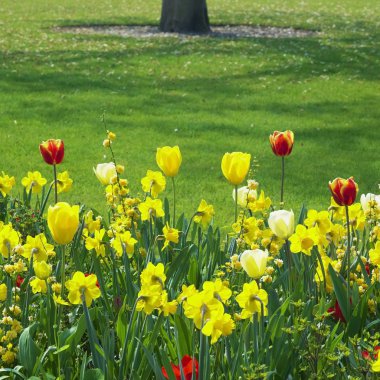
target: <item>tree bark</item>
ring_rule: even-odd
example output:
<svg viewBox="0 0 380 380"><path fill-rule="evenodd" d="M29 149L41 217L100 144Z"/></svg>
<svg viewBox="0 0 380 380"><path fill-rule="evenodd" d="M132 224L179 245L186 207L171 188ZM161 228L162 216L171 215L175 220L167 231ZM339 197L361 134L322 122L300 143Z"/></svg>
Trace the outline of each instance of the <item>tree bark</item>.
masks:
<svg viewBox="0 0 380 380"><path fill-rule="evenodd" d="M164 32L189 33L205 34L211 32L209 21L206 0L162 0L162 7L160 25L160 30Z"/></svg>

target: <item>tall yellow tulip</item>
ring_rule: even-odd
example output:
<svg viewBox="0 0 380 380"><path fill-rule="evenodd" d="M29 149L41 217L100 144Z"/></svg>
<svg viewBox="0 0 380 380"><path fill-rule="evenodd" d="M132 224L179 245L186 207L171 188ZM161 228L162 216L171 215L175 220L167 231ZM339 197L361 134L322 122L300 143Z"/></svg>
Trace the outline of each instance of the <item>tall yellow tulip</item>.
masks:
<svg viewBox="0 0 380 380"><path fill-rule="evenodd" d="M174 177L177 175L182 162L182 158L180 150L178 146L171 147L166 145L165 147L157 148L156 159L157 164L167 177Z"/></svg>
<svg viewBox="0 0 380 380"><path fill-rule="evenodd" d="M71 242L78 228L79 224L79 206L76 205L72 206L65 202L57 202L54 206L50 206L48 210L48 226L53 238L57 244L67 244Z"/></svg>
<svg viewBox="0 0 380 380"><path fill-rule="evenodd" d="M250 163L251 155L247 153L237 152L230 153L225 153L222 159L221 166L222 172L226 179L232 184L236 186L241 184L245 178L248 172L250 167Z"/></svg>

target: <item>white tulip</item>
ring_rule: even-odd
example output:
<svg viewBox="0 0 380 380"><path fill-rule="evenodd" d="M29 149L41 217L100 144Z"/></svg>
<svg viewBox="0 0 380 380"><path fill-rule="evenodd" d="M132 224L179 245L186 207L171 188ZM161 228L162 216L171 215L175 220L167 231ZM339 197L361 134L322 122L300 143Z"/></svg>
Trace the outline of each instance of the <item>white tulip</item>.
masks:
<svg viewBox="0 0 380 380"><path fill-rule="evenodd" d="M112 162L108 163L106 163L98 164L95 169L94 167L93 169L95 174L100 182L104 185L108 185L113 183L113 180L117 175L115 164Z"/></svg>
<svg viewBox="0 0 380 380"><path fill-rule="evenodd" d="M268 251L263 251L259 249L253 250L247 250L242 253L240 257L240 262L242 266L245 271L251 278L255 279L259 278L264 275L266 268L268 255Z"/></svg>
<svg viewBox="0 0 380 380"><path fill-rule="evenodd" d="M371 207L369 204L370 201L377 203L375 208L379 209L380 207L380 195L377 195L370 193L367 194L362 194L360 200L361 205L364 212L368 212L369 211ZM375 205L372 205L372 209L374 206Z"/></svg>
<svg viewBox="0 0 380 380"><path fill-rule="evenodd" d="M274 211L270 213L268 220L269 227L276 236L282 239L286 239L290 237L294 232L294 215L293 211L281 210L277 210L279 211Z"/></svg>
<svg viewBox="0 0 380 380"><path fill-rule="evenodd" d="M248 202L252 202L256 200L257 198L257 191L253 189L251 189L247 186L242 187L238 188L237 193L237 202L239 206L243 208L247 207ZM236 201L235 198L235 190L233 190L232 195L234 201Z"/></svg>

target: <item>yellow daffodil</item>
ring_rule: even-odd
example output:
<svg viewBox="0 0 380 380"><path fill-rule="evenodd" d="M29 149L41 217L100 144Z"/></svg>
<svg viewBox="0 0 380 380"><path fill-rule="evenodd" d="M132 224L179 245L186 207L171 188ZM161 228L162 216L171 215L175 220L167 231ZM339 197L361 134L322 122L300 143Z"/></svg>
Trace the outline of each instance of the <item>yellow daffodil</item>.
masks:
<svg viewBox="0 0 380 380"><path fill-rule="evenodd" d="M259 288L256 281L251 281L253 282L243 284L243 291L236 296L236 300L241 308L243 309L241 316L242 319L250 318L253 314L258 313L260 316L263 308L264 315L267 315L268 293L264 290Z"/></svg>
<svg viewBox="0 0 380 380"><path fill-rule="evenodd" d="M197 293L198 293L198 291L195 286L195 285L192 284L188 286L184 285L182 285L182 291L178 297L177 296L177 301L180 303L187 300L187 298Z"/></svg>
<svg viewBox="0 0 380 380"><path fill-rule="evenodd" d="M0 284L0 301L5 301L7 298L7 288L6 284L2 283L4 284Z"/></svg>
<svg viewBox="0 0 380 380"><path fill-rule="evenodd" d="M79 206L76 205L72 206L65 202L58 202L54 206L50 206L48 210L48 226L53 238L57 244L67 244L71 242L78 228L79 224Z"/></svg>
<svg viewBox="0 0 380 380"><path fill-rule="evenodd" d="M134 238L133 238L130 231L125 231L125 232L117 234L115 238L112 240L111 245L115 250L117 255L120 257L123 255L124 249L130 259L133 255L134 251L134 247L137 242L138 241Z"/></svg>
<svg viewBox="0 0 380 380"><path fill-rule="evenodd" d="M0 251L4 258L9 258L12 253L12 252L19 243L20 241L20 236L18 232L14 230L11 224L6 224L8 225L3 225L1 229L0 230Z"/></svg>
<svg viewBox="0 0 380 380"><path fill-rule="evenodd" d="M162 251L168 246L170 242L172 242L176 244L178 244L179 240L179 230L174 228L170 227L168 223L163 227L163 234L165 238L165 241L163 246Z"/></svg>
<svg viewBox="0 0 380 380"><path fill-rule="evenodd" d="M0 175L0 192L4 198L7 194L9 194L15 184L15 179L13 176L11 177L6 174L2 171L2 175Z"/></svg>
<svg viewBox="0 0 380 380"><path fill-rule="evenodd" d="M231 297L232 293L231 289L219 278L218 278L214 281L205 281L203 284L203 291L211 295L221 302L226 303L230 297Z"/></svg>
<svg viewBox="0 0 380 380"><path fill-rule="evenodd" d="M39 279L37 276L36 278L31 281L29 283L32 289L32 291L34 294L39 293L47 293L47 287L46 280Z"/></svg>
<svg viewBox="0 0 380 380"><path fill-rule="evenodd" d="M253 212L263 212L269 209L272 203L270 198L269 197L265 197L265 194L263 190L260 192L260 196L253 202L248 203L248 208Z"/></svg>
<svg viewBox="0 0 380 380"><path fill-rule="evenodd" d="M224 313L221 313L214 315L209 319L207 321L204 325L202 329L202 333L207 336L211 336L211 345L217 342L220 336L226 336L231 334L235 327L235 323L232 319L230 314Z"/></svg>
<svg viewBox="0 0 380 380"><path fill-rule="evenodd" d="M142 188L144 192L149 193L150 193L153 198L156 198L159 194L165 190L166 184L166 180L162 173L158 171L154 171L148 170L145 177L141 179Z"/></svg>
<svg viewBox="0 0 380 380"><path fill-rule="evenodd" d="M325 282L327 292L330 293L333 291L333 285L331 277L328 270L329 265L331 265L336 271L335 267L336 263L329 257L325 255L321 255L321 259L323 266L323 270L320 263L318 259L318 264L314 278L315 281L319 286Z"/></svg>
<svg viewBox="0 0 380 380"><path fill-rule="evenodd" d="M165 147L157 148L156 159L157 164L167 177L174 177L177 175L182 162L182 156L180 150L178 146L171 147L166 145Z"/></svg>
<svg viewBox="0 0 380 380"><path fill-rule="evenodd" d="M232 184L236 186L242 183L248 173L250 167L250 163L251 155L247 153L237 152L233 152L231 153L225 153L222 159L221 166L222 172L226 179Z"/></svg>
<svg viewBox="0 0 380 380"><path fill-rule="evenodd" d="M87 212L84 218L84 230L87 230L87 233L93 233L97 230L100 230L101 222L101 217L99 216L95 218L92 210L91 210Z"/></svg>
<svg viewBox="0 0 380 380"><path fill-rule="evenodd" d="M141 221L150 220L151 215L152 216L159 218L157 217L162 217L165 215L164 211L162 207L162 201L159 199L152 199L151 197L147 197L145 201L141 203L140 203L139 207L138 207L141 214Z"/></svg>
<svg viewBox="0 0 380 380"><path fill-rule="evenodd" d="M245 241L249 245L253 243L257 240L261 233L258 220L254 217L251 217L247 218L242 219L244 220L239 219L236 223L234 223L232 227L234 231L243 237Z"/></svg>
<svg viewBox="0 0 380 380"><path fill-rule="evenodd" d="M87 250L91 251L93 248L98 256L100 256L104 257L105 255L105 245L103 241L102 240L104 236L105 232L105 228L100 230L95 230L94 232L94 236L92 237L90 236L86 238L85 246Z"/></svg>
<svg viewBox="0 0 380 380"><path fill-rule="evenodd" d="M164 266L162 263L158 263L156 266L150 262L149 262L147 266L142 272L140 276L141 283L143 287L147 287L152 286L159 285L163 288L166 280L166 276L164 272Z"/></svg>
<svg viewBox="0 0 380 380"><path fill-rule="evenodd" d="M206 201L202 199L195 215L193 219L194 223L202 224L203 227L207 227L211 221L215 213L214 209L212 205L207 203Z"/></svg>
<svg viewBox="0 0 380 380"><path fill-rule="evenodd" d="M301 252L309 256L311 255L311 251L314 245L318 245L318 231L314 228L308 229L302 225L297 225L295 233L291 236L290 236L289 240L291 243L290 248L291 252L295 253L299 253Z"/></svg>
<svg viewBox="0 0 380 380"><path fill-rule="evenodd" d="M187 299L183 304L184 312L187 318L193 319L195 326L200 330L208 320L215 314L219 314L224 312L224 308L223 304L212 295L209 292L203 291L202 292L196 293L189 297Z"/></svg>
<svg viewBox="0 0 380 380"><path fill-rule="evenodd" d="M369 256L371 263L371 264L376 265L379 267L380 267L380 241L377 241L375 246L376 247L369 250Z"/></svg>
<svg viewBox="0 0 380 380"><path fill-rule="evenodd" d="M87 276L83 273L77 270L74 274L71 280L66 281L65 286L69 291L68 298L71 304L81 304L84 299L87 307L89 307L94 299L101 297L101 292L97 285L97 278L95 274L91 274Z"/></svg>
<svg viewBox="0 0 380 380"><path fill-rule="evenodd" d="M152 314L153 311L160 308L162 304L162 288L160 284L148 286L143 286L138 294L138 300L136 306L136 311L144 311L148 315Z"/></svg>
<svg viewBox="0 0 380 380"><path fill-rule="evenodd" d="M160 311L165 315L163 316L168 316L170 313L171 315L175 314L178 306L178 302L176 300L170 301L168 301L168 295L166 291L163 291L161 295L161 300Z"/></svg>
<svg viewBox="0 0 380 380"><path fill-rule="evenodd" d="M49 255L53 252L54 246L48 243L46 237L42 232L34 237L28 235L26 242L23 246L23 250L21 255L29 260L33 254L33 261L46 261Z"/></svg>
<svg viewBox="0 0 380 380"><path fill-rule="evenodd" d="M53 297L53 299L55 303L55 304L68 306L69 304L70 306L69 302L65 301L60 295L56 295L54 292Z"/></svg>
<svg viewBox="0 0 380 380"><path fill-rule="evenodd" d="M329 231L330 231L332 225L328 211L323 211L319 212L313 209L308 211L307 216L307 217L304 221L305 226L309 228L316 226L318 227L321 233L325 234Z"/></svg>
<svg viewBox="0 0 380 380"><path fill-rule="evenodd" d="M70 191L73 181L69 176L69 175L68 171L65 171L61 173L58 173L57 178L57 189L58 193L62 193Z"/></svg>
<svg viewBox="0 0 380 380"><path fill-rule="evenodd" d="M373 372L380 372L380 356L379 354L376 361L375 361L371 364L371 368Z"/></svg>
<svg viewBox="0 0 380 380"><path fill-rule="evenodd" d="M41 173L39 171L35 171L33 172L29 171L27 174L27 177L22 178L21 184L24 186L27 193L29 193L31 189L33 194L40 193L42 189L43 186L47 183L46 179L42 177Z"/></svg>

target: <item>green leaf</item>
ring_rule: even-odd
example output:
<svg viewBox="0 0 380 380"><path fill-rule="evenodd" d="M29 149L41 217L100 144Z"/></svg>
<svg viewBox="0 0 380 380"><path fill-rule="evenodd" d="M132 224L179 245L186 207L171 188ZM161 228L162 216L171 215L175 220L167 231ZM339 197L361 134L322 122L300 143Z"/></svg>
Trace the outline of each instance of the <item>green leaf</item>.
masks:
<svg viewBox="0 0 380 380"><path fill-rule="evenodd" d="M30 326L24 329L24 330L20 336L19 341L19 361L21 365L25 368L28 375L32 375L34 367L40 354L41 354L41 350L38 346L33 339L33 337L37 329L38 325L39 324L35 323Z"/></svg>
<svg viewBox="0 0 380 380"><path fill-rule="evenodd" d="M349 300L347 298L347 288L343 283L344 281L341 275L337 274L331 265L330 263L328 269L328 270L333 283L335 293L341 310L346 321L348 321L350 316Z"/></svg>
<svg viewBox="0 0 380 380"><path fill-rule="evenodd" d="M97 368L95 369L90 369L85 371L83 380L104 380L104 376L101 370Z"/></svg>

